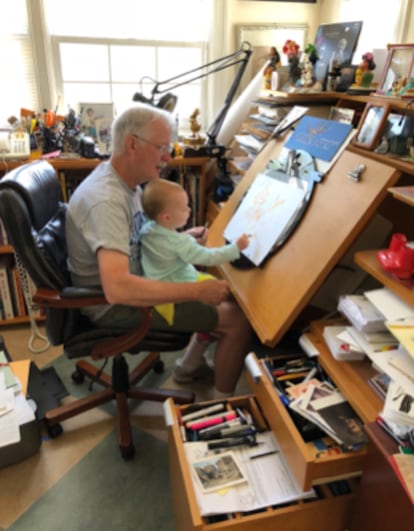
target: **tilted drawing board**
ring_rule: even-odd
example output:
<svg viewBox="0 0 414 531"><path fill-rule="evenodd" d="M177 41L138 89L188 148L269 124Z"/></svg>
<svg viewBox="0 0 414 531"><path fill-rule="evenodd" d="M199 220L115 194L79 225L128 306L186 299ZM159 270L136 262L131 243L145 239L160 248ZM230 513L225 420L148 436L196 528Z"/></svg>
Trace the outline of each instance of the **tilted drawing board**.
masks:
<svg viewBox="0 0 414 531"><path fill-rule="evenodd" d="M400 174L394 168L349 151L344 151L329 172L317 186L305 215L292 235L280 250L266 261L263 267L241 270L227 263L218 267L222 277L228 281L232 292L247 317L262 343L271 347L275 346L287 331L335 266L370 220L387 194L387 189L396 183ZM257 174L263 170L271 159L277 159L283 145L283 141L275 139L270 142L256 158L210 227L208 245L215 246L224 244L223 232L239 203ZM366 167L359 182L350 178L348 173L363 163Z"/></svg>

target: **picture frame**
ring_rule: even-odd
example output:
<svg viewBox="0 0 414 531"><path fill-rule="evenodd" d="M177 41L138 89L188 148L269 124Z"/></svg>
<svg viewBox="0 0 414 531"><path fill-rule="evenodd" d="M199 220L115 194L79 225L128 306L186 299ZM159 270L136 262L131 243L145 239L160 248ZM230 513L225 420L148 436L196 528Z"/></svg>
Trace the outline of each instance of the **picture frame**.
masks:
<svg viewBox="0 0 414 531"><path fill-rule="evenodd" d="M372 150L378 145L381 133L385 125L389 111L389 106L385 102L384 104L377 102L372 102L367 104L362 115L357 132L353 140L354 145L370 150Z"/></svg>
<svg viewBox="0 0 414 531"><path fill-rule="evenodd" d="M388 52L381 78L377 92L379 94L389 94L392 90L394 84L401 78L405 78L407 83L414 75L414 44L388 44L387 47Z"/></svg>
<svg viewBox="0 0 414 531"><path fill-rule="evenodd" d="M357 20L357 21L322 24L318 27L314 40L314 44L318 54L318 60L315 65L314 72L316 79L325 85L329 70L336 63L336 68L341 68L352 65L353 56L357 46L363 23Z"/></svg>
<svg viewBox="0 0 414 531"><path fill-rule="evenodd" d="M99 150L102 155L106 155L110 154L112 145L111 138L111 126L115 116L115 108L113 103L81 102L78 105L81 128L81 133L94 139Z"/></svg>

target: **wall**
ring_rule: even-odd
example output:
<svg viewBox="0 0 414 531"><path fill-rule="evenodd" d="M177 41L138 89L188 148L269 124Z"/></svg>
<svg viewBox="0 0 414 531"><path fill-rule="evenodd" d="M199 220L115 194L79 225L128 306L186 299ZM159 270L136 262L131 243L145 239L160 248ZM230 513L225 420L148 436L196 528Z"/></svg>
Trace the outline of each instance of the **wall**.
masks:
<svg viewBox="0 0 414 531"><path fill-rule="evenodd" d="M233 49L238 45L237 24L247 24L276 23L307 24L309 27L308 35L311 43L316 32L320 19L320 7L324 0L320 0L315 4L276 2L262 2L246 0L230 0L225 3L229 5L227 15L230 22L229 27L229 33L227 37L227 42L229 49Z"/></svg>

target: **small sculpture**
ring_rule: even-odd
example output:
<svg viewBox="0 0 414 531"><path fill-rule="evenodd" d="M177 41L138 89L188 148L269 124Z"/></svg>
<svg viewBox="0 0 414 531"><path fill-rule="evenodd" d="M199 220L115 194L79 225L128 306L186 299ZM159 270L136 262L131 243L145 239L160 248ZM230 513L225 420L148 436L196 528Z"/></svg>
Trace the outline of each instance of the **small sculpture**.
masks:
<svg viewBox="0 0 414 531"><path fill-rule="evenodd" d="M308 88L314 85L313 65L309 58L309 54L305 54L303 58L303 62L301 74L301 86Z"/></svg>
<svg viewBox="0 0 414 531"><path fill-rule="evenodd" d="M372 72L376 67L373 54L367 51L362 57L362 61L356 70L355 75L355 85L370 88L373 77L373 73Z"/></svg>
<svg viewBox="0 0 414 531"><path fill-rule="evenodd" d="M191 135L183 138L183 143L194 146L199 146L204 144L205 140L204 136L200 134L201 128L198 118L200 114L200 111L197 107L190 116L189 120L190 124Z"/></svg>
<svg viewBox="0 0 414 531"><path fill-rule="evenodd" d="M291 40L287 40L283 48L283 53L287 54L289 65L289 84L294 87L301 76L301 69L299 65L299 59L300 47L295 41Z"/></svg>
<svg viewBox="0 0 414 531"><path fill-rule="evenodd" d="M269 90L271 89L271 85L272 75L277 69L280 64L280 55L275 46L270 48L269 56L269 60L267 64L264 69L263 73L264 89Z"/></svg>

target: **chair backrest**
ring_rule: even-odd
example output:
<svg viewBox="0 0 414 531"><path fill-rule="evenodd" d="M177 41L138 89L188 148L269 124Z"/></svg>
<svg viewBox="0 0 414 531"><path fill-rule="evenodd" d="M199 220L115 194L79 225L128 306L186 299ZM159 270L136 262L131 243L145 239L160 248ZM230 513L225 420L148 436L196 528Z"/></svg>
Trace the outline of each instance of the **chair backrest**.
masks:
<svg viewBox="0 0 414 531"><path fill-rule="evenodd" d="M70 278L67 268L67 255L65 233L65 223L66 205L63 201L60 184L54 168L44 160L26 164L11 171L0 181L0 215L10 243L37 287L60 290L70 284ZM63 310L48 309L46 323L47 333L52 344L61 344L71 333L72 329L78 318L76 310Z"/></svg>

